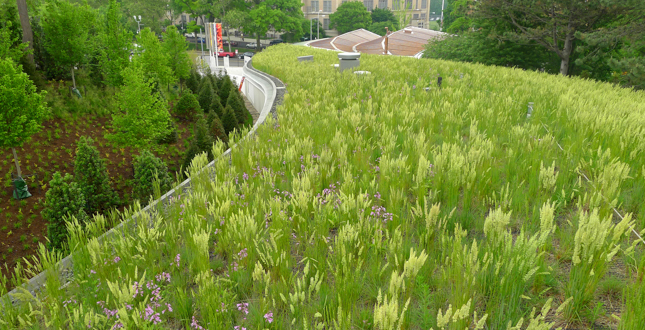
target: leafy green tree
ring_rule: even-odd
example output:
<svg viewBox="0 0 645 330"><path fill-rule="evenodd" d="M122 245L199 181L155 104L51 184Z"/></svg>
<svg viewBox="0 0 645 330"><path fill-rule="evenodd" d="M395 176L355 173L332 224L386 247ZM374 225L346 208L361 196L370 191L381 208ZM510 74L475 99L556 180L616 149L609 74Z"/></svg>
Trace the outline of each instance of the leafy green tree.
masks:
<svg viewBox="0 0 645 330"><path fill-rule="evenodd" d="M67 238L66 218L74 216L81 223L85 223L88 218L84 210L85 203L85 199L81 190L71 175L66 174L63 178L59 172L53 174L53 178L49 183L50 188L46 193L45 204L42 213L43 219L48 223L47 230L50 248L61 249Z"/></svg>
<svg viewBox="0 0 645 330"><path fill-rule="evenodd" d="M353 1L349 1L342 4L337 8L336 12L330 15L330 25L338 30L339 34L343 34L358 29L368 29L372 23L372 17L365 7L361 2Z"/></svg>
<svg viewBox="0 0 645 330"><path fill-rule="evenodd" d="M212 149L214 141L210 133L208 125L205 117L201 115L195 124L193 130L193 135L192 135L189 147L186 152L185 157L183 164L183 168L185 171L189 167L192 160L196 155L206 152L209 160L213 160L212 153Z"/></svg>
<svg viewBox="0 0 645 330"><path fill-rule="evenodd" d="M16 63L20 63L25 51L29 52L28 45L20 41L21 39L20 23L18 19L15 7L12 6L5 2L0 2L0 59L5 58L11 58Z"/></svg>
<svg viewBox="0 0 645 330"><path fill-rule="evenodd" d="M427 45L423 57L429 58L468 62L509 67L518 67L530 70L543 70L552 73L557 73L559 69L557 57L538 45L534 44L520 44L509 41L500 41L489 34L489 30L480 30L472 32L463 32L459 35L452 36L448 36L441 40L430 41Z"/></svg>
<svg viewBox="0 0 645 330"><path fill-rule="evenodd" d="M435 21L430 21L428 24L428 25L427 29L435 31L440 31L441 28L440 27L439 23L438 23Z"/></svg>
<svg viewBox="0 0 645 330"><path fill-rule="evenodd" d="M137 24L133 18L134 15L141 16L141 25L150 28L154 33L162 33L162 24L168 13L170 8L169 0L129 0L127 1L123 1L124 10L133 31L137 31Z"/></svg>
<svg viewBox="0 0 645 330"><path fill-rule="evenodd" d="M222 119L222 123L224 127L225 131L227 135L234 131L234 130L239 129L238 121L234 111L230 105L227 105L224 110L224 115Z"/></svg>
<svg viewBox="0 0 645 330"><path fill-rule="evenodd" d="M371 11L372 24L367 29L372 32L384 36L386 33L386 26L390 32L398 31L399 27L399 20L389 8L383 9L376 8Z"/></svg>
<svg viewBox="0 0 645 330"><path fill-rule="evenodd" d="M43 12L43 16L41 22L44 32L45 40L44 45L47 51L54 59L58 65L71 72L73 87L76 88L76 82L74 72L75 66L83 65L92 49L91 36L90 31L96 20L94 10L87 5L82 5L60 0L53 0L46 3Z"/></svg>
<svg viewBox="0 0 645 330"><path fill-rule="evenodd" d="M371 24L367 30L376 34L383 36L385 36L386 32L386 26L390 32L395 31L396 30L392 27L396 24L395 23L390 21L387 21L383 22L376 22Z"/></svg>
<svg viewBox="0 0 645 330"><path fill-rule="evenodd" d="M81 137L77 144L75 163L75 178L78 185L84 196L86 196L85 212L90 215L103 212L118 204L118 197L116 193L110 186L108 173L104 161L100 156L98 149L94 146L92 138Z"/></svg>
<svg viewBox="0 0 645 330"><path fill-rule="evenodd" d="M128 32L122 24L122 17L120 5L116 0L109 0L107 11L104 20L104 26L100 35L102 46L100 53L99 61L101 70L104 74L107 85L116 87L123 85L123 80L122 71L128 66L129 62L130 49L132 48L132 33Z"/></svg>
<svg viewBox="0 0 645 330"><path fill-rule="evenodd" d="M544 0L537 6L534 0L484 0L476 2L473 12L475 16L484 19L508 23L516 29L497 37L517 42L523 42L534 41L541 46L554 53L560 58L560 74L565 75L569 74L570 61L575 47L575 42L580 39L583 34L596 31L604 22L615 20L619 17L629 17L633 19L643 18L635 16L638 9L638 0Z"/></svg>
<svg viewBox="0 0 645 330"><path fill-rule="evenodd" d="M18 176L22 176L21 170L17 155L15 148L20 147L26 142L30 141L31 136L41 129L41 123L49 113L44 100L45 92L37 93L36 88L32 82L11 59L0 59L0 147L5 148L11 148L13 154Z"/></svg>
<svg viewBox="0 0 645 330"><path fill-rule="evenodd" d="M249 3L248 21L245 26L245 30L251 31L256 34L256 42L260 48L260 36L265 35L270 28L276 31L291 31L298 35L302 35L301 19L304 17L301 8L304 5L298 0L254 0Z"/></svg>
<svg viewBox="0 0 645 330"><path fill-rule="evenodd" d="M392 11L388 8L382 9L376 8L371 11L372 23L385 22L390 22L394 25L388 26L390 29L390 31L395 31L399 29L398 20Z"/></svg>
<svg viewBox="0 0 645 330"><path fill-rule="evenodd" d="M178 139L178 135L177 126L172 117L168 117L168 120L166 124L166 128L165 133L163 133L155 138L155 142L158 144L171 144L176 143Z"/></svg>
<svg viewBox="0 0 645 330"><path fill-rule="evenodd" d="M175 115L185 120L191 121L194 120L197 115L202 112L202 110L196 96L189 90L183 93L175 108Z"/></svg>
<svg viewBox="0 0 645 330"><path fill-rule="evenodd" d="M586 43L580 48L586 55L575 60L575 65L583 65L590 62L604 61L614 72L613 77L609 79L622 83L625 86L640 89L645 89L645 2L641 1L637 3L631 16L620 16L594 31L589 33L581 33L580 38Z"/></svg>
<svg viewBox="0 0 645 330"><path fill-rule="evenodd" d="M133 197L139 200L142 204L146 204L154 193L155 180L159 186L160 192L162 194L172 188L173 181L168 172L167 165L159 158L153 155L150 151L144 150L141 154L134 159L134 178Z"/></svg>
<svg viewBox="0 0 645 330"><path fill-rule="evenodd" d="M155 34L151 29L145 27L137 37L137 42L140 46L140 52L133 58L133 62L138 64L142 67L143 71L148 78L154 79L164 86L168 85L174 81L173 73L171 69L168 65L169 61L168 57L161 43Z"/></svg>
<svg viewBox="0 0 645 330"><path fill-rule="evenodd" d="M130 146L139 149L149 148L154 139L167 133L167 124L170 118L166 103L154 89L154 80L146 77L141 67L134 63L124 70L124 86L117 95L118 110L112 116L112 123L113 133L106 135L108 139L121 146Z"/></svg>
<svg viewBox="0 0 645 330"><path fill-rule="evenodd" d="M175 77L182 81L190 76L191 72L191 62L187 52L187 44L185 38L180 34L175 26L169 26L164 34L163 49L167 56L168 60L168 66L172 71Z"/></svg>

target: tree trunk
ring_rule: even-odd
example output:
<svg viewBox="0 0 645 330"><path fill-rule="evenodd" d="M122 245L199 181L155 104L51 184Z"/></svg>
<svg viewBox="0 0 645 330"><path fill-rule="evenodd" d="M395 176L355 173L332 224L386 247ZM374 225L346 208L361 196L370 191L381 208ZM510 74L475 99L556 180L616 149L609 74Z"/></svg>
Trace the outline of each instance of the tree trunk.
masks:
<svg viewBox="0 0 645 330"><path fill-rule="evenodd" d="M21 178L22 176L21 170L17 155L15 148L12 147L12 149L14 160L17 170L18 177Z"/></svg>
<svg viewBox="0 0 645 330"><path fill-rule="evenodd" d="M74 71L74 67L73 65L71 69L71 73L73 84L73 88L76 89L76 85Z"/></svg>
<svg viewBox="0 0 645 330"><path fill-rule="evenodd" d="M566 76L568 75L570 58L573 48L574 35L575 31L570 31L566 36L563 51L562 49L561 61L560 74Z"/></svg>
<svg viewBox="0 0 645 330"><path fill-rule="evenodd" d="M20 21L23 33L22 41L28 44L28 49L33 51L33 34L30 23L27 4L25 0L18 0L16 1L19 14ZM33 64L34 62L33 52L30 52L27 56L29 62Z"/></svg>
<svg viewBox="0 0 645 330"><path fill-rule="evenodd" d="M257 45L256 50L259 51L261 50L260 36L259 32L256 33L257 39Z"/></svg>

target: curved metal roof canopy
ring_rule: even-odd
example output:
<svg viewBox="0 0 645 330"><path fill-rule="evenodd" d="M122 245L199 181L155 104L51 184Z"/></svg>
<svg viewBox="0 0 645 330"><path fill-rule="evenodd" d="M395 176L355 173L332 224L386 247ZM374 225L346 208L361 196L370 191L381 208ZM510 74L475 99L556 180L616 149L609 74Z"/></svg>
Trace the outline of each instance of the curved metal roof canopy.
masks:
<svg viewBox="0 0 645 330"><path fill-rule="evenodd" d="M333 50L338 50L348 52L353 52L355 46L361 43L379 38L379 35L364 29L360 29L351 31L336 37L324 39L312 42L309 46L328 49Z"/></svg>
<svg viewBox="0 0 645 330"><path fill-rule="evenodd" d="M425 46L429 40L440 38L446 33L414 27L406 27L408 28L391 33L388 37L388 55L413 56L424 50ZM374 54L385 54L385 37L378 37L380 38L365 42L356 46L356 51L363 53Z"/></svg>
<svg viewBox="0 0 645 330"><path fill-rule="evenodd" d="M319 48L349 52L356 52L381 55L385 54L385 38L369 31L363 29L359 29L344 34L337 37L319 40L309 43L309 46ZM413 56L423 51L425 46L429 40L439 38L446 34L441 32L409 26L409 27L389 34L388 39L388 55Z"/></svg>

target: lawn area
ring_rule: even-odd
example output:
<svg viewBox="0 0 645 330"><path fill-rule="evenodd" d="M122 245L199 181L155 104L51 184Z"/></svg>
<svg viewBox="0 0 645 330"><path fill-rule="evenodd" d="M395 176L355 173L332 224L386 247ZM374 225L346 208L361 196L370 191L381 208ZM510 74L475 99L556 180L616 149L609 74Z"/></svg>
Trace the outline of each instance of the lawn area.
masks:
<svg viewBox="0 0 645 330"><path fill-rule="evenodd" d="M335 52L279 44L253 56L253 66L284 81L287 91L276 122L270 117L251 139L241 140L227 157L220 157L226 148L220 141L213 147L214 167L198 172L207 164L206 155L196 157L191 168L192 191L137 222L137 226L101 246L95 238L104 232L107 220L96 217L94 226L70 228L70 246L74 247L74 280L64 288L54 275L40 296L41 302L6 308L0 327L26 329L40 328L259 329L526 329L576 328L641 329L645 321L645 243L636 236L645 234L645 158L641 156L645 146L645 93L585 80L505 68L402 57L362 55L360 69L371 74L341 73L331 65L339 62ZM62 256L41 248L42 269L54 274L54 262ZM298 62L297 57L314 54L315 62Z"/></svg>

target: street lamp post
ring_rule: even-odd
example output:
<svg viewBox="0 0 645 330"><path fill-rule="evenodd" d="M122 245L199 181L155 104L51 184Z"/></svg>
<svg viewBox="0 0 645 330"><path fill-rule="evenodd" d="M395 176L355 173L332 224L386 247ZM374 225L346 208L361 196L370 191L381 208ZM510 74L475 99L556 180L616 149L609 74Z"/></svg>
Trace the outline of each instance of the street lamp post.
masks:
<svg viewBox="0 0 645 330"><path fill-rule="evenodd" d="M200 36L198 36L199 40L201 44L201 49L202 57L203 59L204 53L204 45L205 37L203 40L201 36L202 34L202 30L200 27Z"/></svg>
<svg viewBox="0 0 645 330"><path fill-rule="evenodd" d="M134 19L138 24L138 32L137 32L139 35L140 31L140 26L142 25L141 22L141 16L134 15Z"/></svg>
<svg viewBox="0 0 645 330"><path fill-rule="evenodd" d="M313 19L311 19L310 22L310 34L309 38L311 41L312 37L312 27Z"/></svg>
<svg viewBox="0 0 645 330"><path fill-rule="evenodd" d="M318 14L317 25L317 39L319 39L319 29L320 21L319 23L320 18L320 14L322 11L323 10L319 10ZM324 19L324 14L323 17Z"/></svg>

